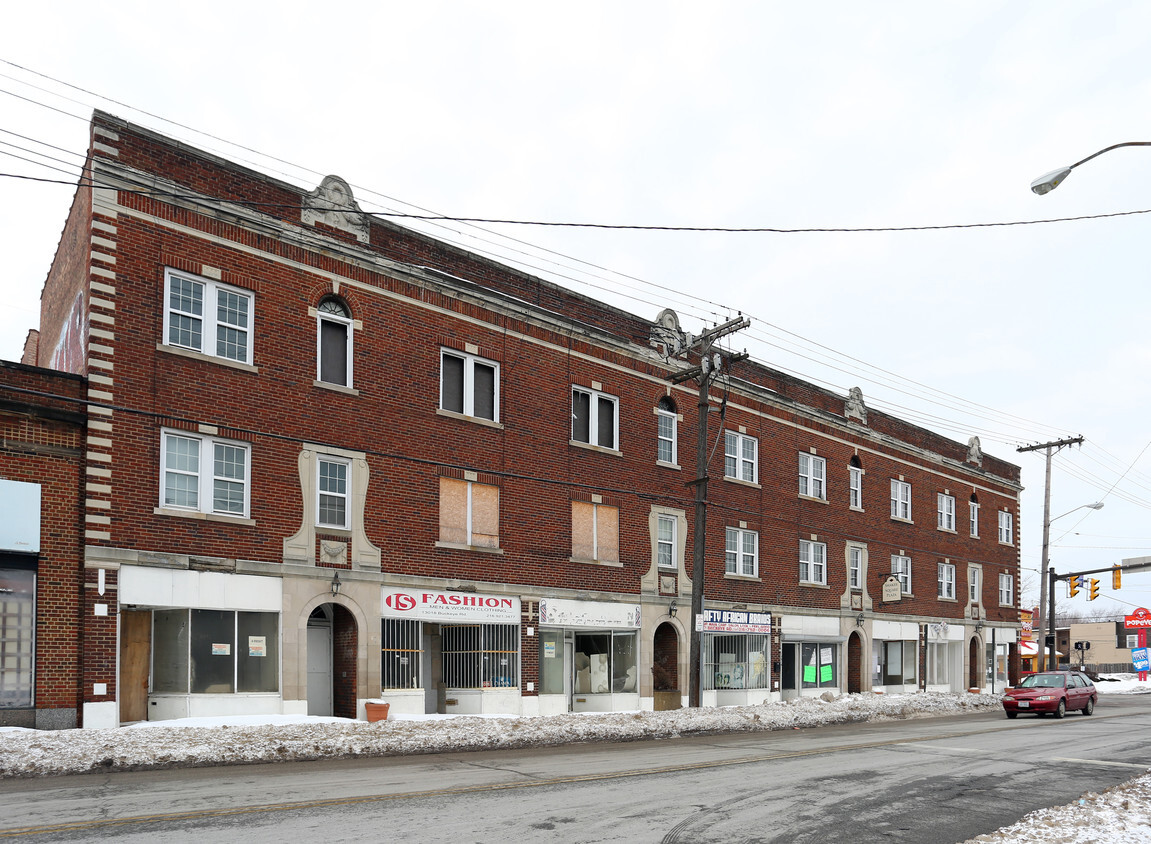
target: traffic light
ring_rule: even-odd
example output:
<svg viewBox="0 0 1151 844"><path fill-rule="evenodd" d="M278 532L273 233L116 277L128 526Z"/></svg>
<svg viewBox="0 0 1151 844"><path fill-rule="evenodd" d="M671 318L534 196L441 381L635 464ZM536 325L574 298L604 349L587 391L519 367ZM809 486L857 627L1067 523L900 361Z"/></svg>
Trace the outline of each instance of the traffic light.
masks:
<svg viewBox="0 0 1151 844"><path fill-rule="evenodd" d="M1070 575L1068 579L1068 597L1071 598L1075 597L1078 593L1080 586L1079 576L1075 575Z"/></svg>
<svg viewBox="0 0 1151 844"><path fill-rule="evenodd" d="M1089 591L1088 600L1091 601L1095 600L1098 596L1099 579L1094 578L1089 578Z"/></svg>
<svg viewBox="0 0 1151 844"><path fill-rule="evenodd" d="M1112 586L1113 590L1119 590L1121 587L1121 576L1122 570L1120 564L1115 564L1113 571L1113 584Z"/></svg>

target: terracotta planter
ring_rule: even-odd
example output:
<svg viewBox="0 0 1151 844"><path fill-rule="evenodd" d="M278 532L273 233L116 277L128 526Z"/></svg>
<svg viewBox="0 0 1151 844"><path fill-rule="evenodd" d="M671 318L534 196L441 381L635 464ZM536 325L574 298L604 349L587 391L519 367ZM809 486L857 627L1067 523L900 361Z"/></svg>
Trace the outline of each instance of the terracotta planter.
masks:
<svg viewBox="0 0 1151 844"><path fill-rule="evenodd" d="M386 703L370 703L365 703L365 708L366 718L368 722L374 722L387 720L390 704Z"/></svg>

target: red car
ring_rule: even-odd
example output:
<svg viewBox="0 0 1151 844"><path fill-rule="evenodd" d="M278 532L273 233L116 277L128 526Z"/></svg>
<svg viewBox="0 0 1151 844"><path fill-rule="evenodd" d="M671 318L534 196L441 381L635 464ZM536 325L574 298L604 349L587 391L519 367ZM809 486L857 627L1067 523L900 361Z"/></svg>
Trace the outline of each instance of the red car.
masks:
<svg viewBox="0 0 1151 844"><path fill-rule="evenodd" d="M1028 675L1015 687L1007 689L1002 701L1007 717L1013 719L1021 712L1034 712L1040 716L1052 713L1057 718L1063 718L1067 710L1079 710L1086 716L1093 713L1097 699L1097 690L1089 677L1077 671L1049 671Z"/></svg>

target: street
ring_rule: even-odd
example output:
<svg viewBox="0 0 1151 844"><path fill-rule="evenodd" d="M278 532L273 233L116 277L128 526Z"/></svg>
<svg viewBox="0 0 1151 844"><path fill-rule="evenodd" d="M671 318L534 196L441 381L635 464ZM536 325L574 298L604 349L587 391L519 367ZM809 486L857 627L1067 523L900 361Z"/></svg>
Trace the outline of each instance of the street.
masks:
<svg viewBox="0 0 1151 844"><path fill-rule="evenodd" d="M270 843L315 836L328 840L400 839L433 842L498 841L649 842L811 842L844 841L957 842L1013 822L1033 809L1067 803L1087 790L1103 790L1151 767L1151 707L1146 696L1105 697L1093 717L1071 714L1065 719L1023 717L1011 722L998 713L836 726L800 731L702 736L653 742L579 744L555 748L79 776L0 782L5 811L0 836L35 841L115 839L125 841L223 839Z"/></svg>

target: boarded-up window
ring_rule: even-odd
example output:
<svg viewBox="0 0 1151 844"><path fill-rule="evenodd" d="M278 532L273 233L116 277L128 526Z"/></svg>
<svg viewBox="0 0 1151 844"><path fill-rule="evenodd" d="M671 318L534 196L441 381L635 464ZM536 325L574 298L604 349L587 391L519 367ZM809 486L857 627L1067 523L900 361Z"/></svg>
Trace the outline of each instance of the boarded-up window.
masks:
<svg viewBox="0 0 1151 844"><path fill-rule="evenodd" d="M575 559L619 562L619 513L616 507L586 502L572 501L572 557Z"/></svg>
<svg viewBox="0 0 1151 844"><path fill-rule="evenodd" d="M499 490L496 486L446 478L440 478L440 541L454 544L498 548L499 518Z"/></svg>

